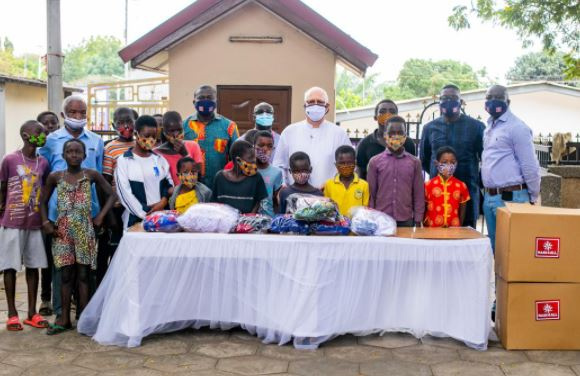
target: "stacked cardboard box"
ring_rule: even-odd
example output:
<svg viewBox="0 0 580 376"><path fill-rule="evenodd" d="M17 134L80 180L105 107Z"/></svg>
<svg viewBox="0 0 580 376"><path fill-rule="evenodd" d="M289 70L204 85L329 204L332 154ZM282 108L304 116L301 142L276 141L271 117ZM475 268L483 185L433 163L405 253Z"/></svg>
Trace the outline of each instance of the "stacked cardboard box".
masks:
<svg viewBox="0 0 580 376"><path fill-rule="evenodd" d="M497 219L495 262L497 298L496 327L501 341L506 349L580 349L580 210L542 207L525 204L508 203L506 207L498 210Z"/></svg>

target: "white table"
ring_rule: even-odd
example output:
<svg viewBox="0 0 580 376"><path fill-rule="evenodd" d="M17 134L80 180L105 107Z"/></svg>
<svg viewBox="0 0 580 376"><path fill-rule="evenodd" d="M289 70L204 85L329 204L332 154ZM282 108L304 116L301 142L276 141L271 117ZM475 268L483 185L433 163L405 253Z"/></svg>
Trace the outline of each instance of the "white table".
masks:
<svg viewBox="0 0 580 376"><path fill-rule="evenodd" d="M105 278L83 313L78 324L78 331L105 345L139 346L143 338L151 334L205 326L226 329L239 325L269 343L286 343L292 340L296 348L312 348L337 335L348 333L364 335L376 332L408 332L419 338L425 335L448 336L465 342L468 346L483 350L487 348L487 340L490 327L490 295L493 291L491 246L488 239L456 240L425 240L372 237L335 237L263 235L205 234L180 233L174 234L129 232L125 234Z"/></svg>

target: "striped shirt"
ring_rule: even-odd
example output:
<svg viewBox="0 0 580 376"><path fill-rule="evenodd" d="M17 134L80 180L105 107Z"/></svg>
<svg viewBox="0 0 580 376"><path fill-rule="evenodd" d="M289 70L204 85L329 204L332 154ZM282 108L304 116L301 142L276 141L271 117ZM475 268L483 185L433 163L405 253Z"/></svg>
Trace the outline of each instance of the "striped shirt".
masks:
<svg viewBox="0 0 580 376"><path fill-rule="evenodd" d="M135 141L121 141L117 138L106 144L104 148L103 167L103 173L114 177L114 173L116 166L117 162L117 158L125 153L126 151L135 146Z"/></svg>

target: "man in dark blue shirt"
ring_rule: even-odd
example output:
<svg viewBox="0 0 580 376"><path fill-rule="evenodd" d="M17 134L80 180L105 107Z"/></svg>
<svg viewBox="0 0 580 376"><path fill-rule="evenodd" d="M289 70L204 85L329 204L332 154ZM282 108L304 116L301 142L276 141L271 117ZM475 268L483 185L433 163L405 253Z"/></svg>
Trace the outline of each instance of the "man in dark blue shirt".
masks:
<svg viewBox="0 0 580 376"><path fill-rule="evenodd" d="M420 144L420 154L423 170L433 177L437 176L437 169L434 163L437 150L442 146L452 146L457 152L458 165L454 176L465 183L468 187L471 198L468 202L464 226L470 226L475 228L479 214L480 193L479 188L479 164L483 148L483 134L485 127L483 123L466 115L461 113L461 100L459 87L453 85L445 85L440 94L440 108L441 116L425 125L422 134Z"/></svg>

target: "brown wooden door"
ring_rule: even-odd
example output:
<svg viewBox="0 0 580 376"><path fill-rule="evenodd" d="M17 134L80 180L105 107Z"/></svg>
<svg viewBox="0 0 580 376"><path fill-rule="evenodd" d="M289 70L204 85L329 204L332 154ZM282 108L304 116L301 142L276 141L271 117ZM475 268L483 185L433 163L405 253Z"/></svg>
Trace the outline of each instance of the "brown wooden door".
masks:
<svg viewBox="0 0 580 376"><path fill-rule="evenodd" d="M276 132L281 133L284 128L290 124L291 114L291 86L249 86L217 85L218 99L218 113L236 122L241 135L250 129L254 128L253 118L252 116L254 106L261 102L266 102L270 104L274 107L275 117L273 128Z"/></svg>

